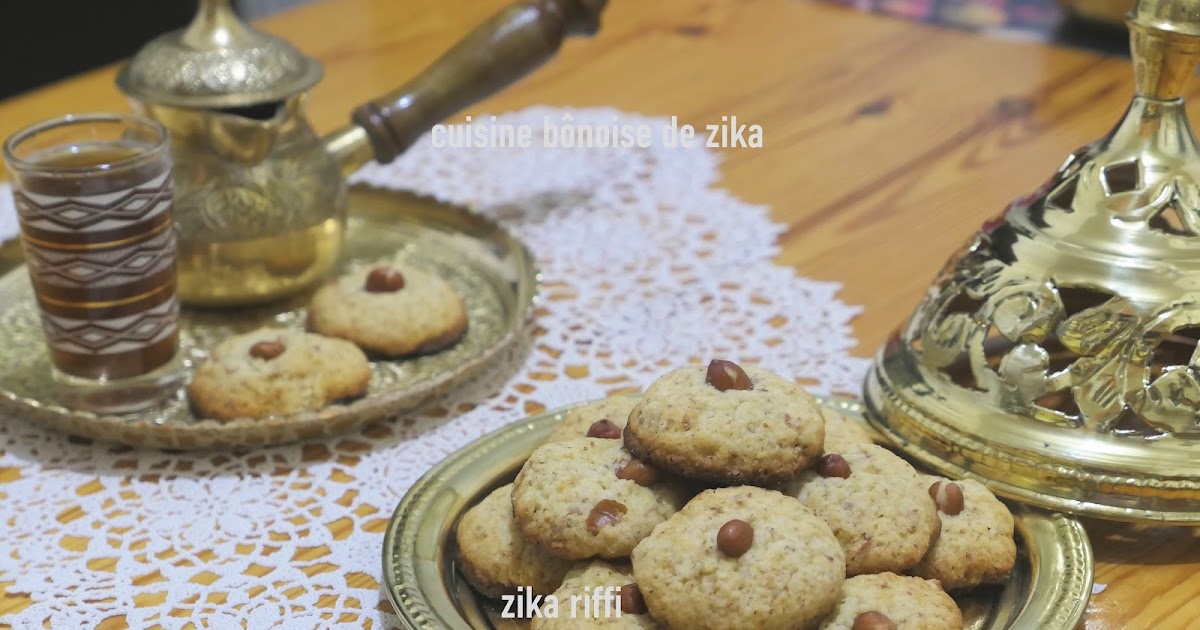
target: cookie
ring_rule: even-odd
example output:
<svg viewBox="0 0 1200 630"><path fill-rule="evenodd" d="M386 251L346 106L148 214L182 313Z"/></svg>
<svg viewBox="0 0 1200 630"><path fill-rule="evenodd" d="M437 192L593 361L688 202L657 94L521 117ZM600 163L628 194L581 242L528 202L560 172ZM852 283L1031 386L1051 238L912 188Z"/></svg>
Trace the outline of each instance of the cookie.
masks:
<svg viewBox="0 0 1200 630"><path fill-rule="evenodd" d="M747 483L766 485L793 479L822 453L824 437L824 420L817 402L798 385L763 369L717 360L705 366L686 367L667 374L654 382L631 412L625 431L625 441L630 451L664 469L686 477L730 485Z"/></svg>
<svg viewBox="0 0 1200 630"><path fill-rule="evenodd" d="M614 630L653 630L662 628L647 612L644 601L634 580L631 568L626 564L617 564L601 561L595 561L575 567L567 575L561 586L554 594L558 608L554 615L532 618L530 630L577 630L583 628L606 628Z"/></svg>
<svg viewBox="0 0 1200 630"><path fill-rule="evenodd" d="M859 420L826 408L822 408L822 413L825 423L825 433L824 448L825 452L836 453L856 445L867 445L875 443L872 434Z"/></svg>
<svg viewBox="0 0 1200 630"><path fill-rule="evenodd" d="M519 586L536 595L548 595L558 588L573 563L552 556L534 545L526 542L520 535L513 517L511 497L512 483L495 490L464 514L455 530L458 547L458 567L469 583L487 597L498 598L503 594L516 592Z"/></svg>
<svg viewBox="0 0 1200 630"><path fill-rule="evenodd" d="M823 457L815 470L806 472L785 489L828 522L845 551L848 575L891 571L899 573L917 564L929 548L937 532L939 523L934 504L927 491L927 486L909 463L879 445L860 445Z"/></svg>
<svg viewBox="0 0 1200 630"><path fill-rule="evenodd" d="M523 536L556 556L571 559L627 557L634 547L660 523L676 512L686 500L683 488L656 469L634 458L618 439L578 438L543 445L534 450L515 480L512 497L514 515Z"/></svg>
<svg viewBox="0 0 1200 630"><path fill-rule="evenodd" d="M395 357L436 352L452 345L462 338L467 328L467 315L463 300L448 283L434 273L407 265L391 263L357 269L322 286L312 298L308 311L308 328L313 332L349 340L368 352L388 357Z"/></svg>
<svg viewBox="0 0 1200 630"><path fill-rule="evenodd" d="M225 339L211 349L208 356L196 369L187 390L192 405L202 417L226 421L238 418L259 418L319 409L332 403L361 396L367 391L371 374L366 355L352 343L305 332L273 328L259 330Z"/></svg>
<svg viewBox="0 0 1200 630"><path fill-rule="evenodd" d="M956 590L1005 581L1013 569L1016 559L1016 547L1014 537L1014 520L1009 509L981 483L971 480L952 481L936 476L922 476L923 480L939 507L938 514L941 521L941 533L923 559L910 570L911 574L939 580L946 590Z"/></svg>
<svg viewBox="0 0 1200 630"><path fill-rule="evenodd" d="M661 525L635 548L631 558L635 579L651 615L669 628L706 629L789 629L810 627L832 610L845 577L844 553L829 527L820 517L794 499L775 491L751 486L710 489L694 497L684 508Z"/></svg>
<svg viewBox="0 0 1200 630"><path fill-rule="evenodd" d="M851 577L844 582L834 611L819 626L819 630L961 630L963 626L962 615L954 600L942 590L937 581L915 577L898 575L890 572Z"/></svg>
<svg viewBox="0 0 1200 630"><path fill-rule="evenodd" d="M545 442L556 442L583 437L596 437L620 439L630 412L640 399L640 394L627 394L607 398L578 406L568 411L562 421L553 430Z"/></svg>

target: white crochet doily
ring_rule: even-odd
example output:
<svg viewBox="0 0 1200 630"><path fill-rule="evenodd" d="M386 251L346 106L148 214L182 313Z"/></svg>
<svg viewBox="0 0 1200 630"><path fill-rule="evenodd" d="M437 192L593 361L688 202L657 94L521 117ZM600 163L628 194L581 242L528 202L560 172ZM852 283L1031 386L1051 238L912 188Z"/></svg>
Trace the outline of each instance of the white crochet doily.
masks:
<svg viewBox="0 0 1200 630"><path fill-rule="evenodd" d="M438 149L426 138L393 165L369 167L354 176L358 182L417 191L489 212L511 226L531 247L545 276L535 335L526 353L517 353L486 376L424 410L338 438L243 453L197 456L82 443L11 418L0 419L0 588L32 603L0 620L17 628L91 628L111 617L114 627L149 628L391 628L399 625L381 588L381 546L387 519L409 486L429 467L465 443L529 413L647 384L674 365L717 357L754 362L806 383L816 392L857 392L867 363L848 354L853 345L848 321L859 311L838 301L839 284L809 280L772 263L781 226L769 220L767 208L747 204L716 187L719 157L709 149L664 148L656 137L652 148L545 148L538 142L544 119L559 125L645 124L658 131L668 121L601 109L575 110L536 108L502 116L497 122L534 127L533 148ZM0 239L16 233L10 206L0 209Z"/></svg>

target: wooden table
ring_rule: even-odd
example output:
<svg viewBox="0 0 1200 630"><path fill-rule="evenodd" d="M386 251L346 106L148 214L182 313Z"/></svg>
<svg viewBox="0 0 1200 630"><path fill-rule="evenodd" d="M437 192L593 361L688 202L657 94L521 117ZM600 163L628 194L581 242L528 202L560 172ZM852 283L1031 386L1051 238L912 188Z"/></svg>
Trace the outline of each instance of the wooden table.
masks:
<svg viewBox="0 0 1200 630"><path fill-rule="evenodd" d="M796 0L612 1L602 33L593 41L570 42L555 63L470 113L499 112L535 104L616 107L633 112L671 116L700 127L728 114L764 127L764 148L727 150L724 185L748 201L770 205L775 219L788 224L779 261L810 277L843 282L845 301L866 306L855 325L861 355L869 355L908 314L946 256L1012 198L1037 186L1070 151L1106 131L1124 109L1131 90L1129 61L1034 44L998 41ZM287 37L326 65L326 77L311 94L311 119L320 131L343 125L352 107L389 89L426 65L465 31L504 4L506 0L328 0L264 20L262 27ZM1197 531L1184 528L1150 529L1088 523L1097 561L1096 583L1106 588L1092 597L1084 626L1088 629L1200 628L1200 546ZM114 68L106 68L0 103L0 137L41 119L79 111L128 109L113 85ZM0 597L0 612L23 608L29 601L19 593ZM126 627L119 617L101 622L103 628Z"/></svg>

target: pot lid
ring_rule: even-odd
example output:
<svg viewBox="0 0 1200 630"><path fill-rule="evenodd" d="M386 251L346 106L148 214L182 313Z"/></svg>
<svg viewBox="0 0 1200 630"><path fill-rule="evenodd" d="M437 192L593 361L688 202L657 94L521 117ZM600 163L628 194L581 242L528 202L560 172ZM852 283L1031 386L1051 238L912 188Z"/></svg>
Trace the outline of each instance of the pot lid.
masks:
<svg viewBox="0 0 1200 630"><path fill-rule="evenodd" d="M148 103L184 107L207 108L239 107L280 100L308 90L322 77L322 69L319 63L305 55L285 40L250 27L241 21L231 9L229 0L201 0L196 17L187 28L166 33L147 43L121 71L117 78L117 86L131 97Z"/></svg>
<svg viewBox="0 0 1200 630"><path fill-rule="evenodd" d="M1200 143L1193 131L1183 97L1200 61L1200 0L1141 0L1129 18L1134 95L1122 118L1107 134L1077 150L1036 190L1012 202L1001 215L984 223L966 247L955 252L912 315L878 352L864 389L873 421L898 448L942 475L978 479L999 495L1045 508L1094 517L1161 525L1200 525L1200 277Z"/></svg>

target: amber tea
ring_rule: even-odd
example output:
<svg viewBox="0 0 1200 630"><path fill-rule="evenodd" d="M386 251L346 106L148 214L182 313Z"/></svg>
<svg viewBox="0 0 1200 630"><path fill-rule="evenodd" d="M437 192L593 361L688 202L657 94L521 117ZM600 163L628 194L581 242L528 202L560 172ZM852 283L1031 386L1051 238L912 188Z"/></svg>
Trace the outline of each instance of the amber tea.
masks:
<svg viewBox="0 0 1200 630"><path fill-rule="evenodd" d="M179 349L176 261L171 170L164 129L151 121L127 116L88 116L50 122L16 134L5 144L5 157L14 180L14 196L26 258L51 361L64 383L89 389L82 405L110 410L143 407L146 383L138 383L131 398L117 391L133 379L149 376L151 386L159 381L155 371L171 364Z"/></svg>

